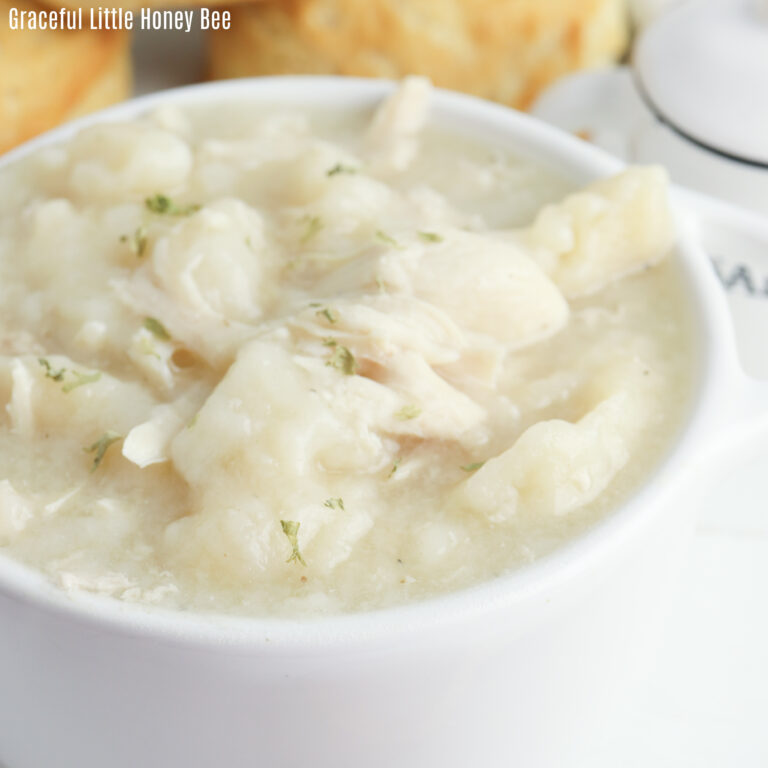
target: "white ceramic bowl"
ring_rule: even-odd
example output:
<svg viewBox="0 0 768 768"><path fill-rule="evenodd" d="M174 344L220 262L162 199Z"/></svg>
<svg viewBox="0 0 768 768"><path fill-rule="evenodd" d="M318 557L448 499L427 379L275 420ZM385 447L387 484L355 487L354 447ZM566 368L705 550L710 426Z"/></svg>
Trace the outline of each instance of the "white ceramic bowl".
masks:
<svg viewBox="0 0 768 768"><path fill-rule="evenodd" d="M624 506L587 533L550 556L503 578L437 599L382 611L301 621L203 616L145 609L94 596L71 598L51 587L41 575L0 557L0 759L10 768L278 768L435 768L502 767L544 768L574 765L579 744L593 738L591 728L613 708L613 699L649 661L656 623L682 560L682 549L695 509L680 492L709 449L727 444L735 422L754 420L754 407L768 414L768 396L738 370L727 309L706 257L690 235L681 232L677 250L690 290L699 346L695 390L685 427L656 472ZM161 104L216 104L218 100L348 108L374 105L393 88L392 83L351 79L289 77L216 83L152 95L57 129L2 158L0 167L93 123L133 117ZM448 128L551 165L582 183L616 171L620 165L608 156L529 117L467 96L438 91L434 96L433 119Z"/></svg>

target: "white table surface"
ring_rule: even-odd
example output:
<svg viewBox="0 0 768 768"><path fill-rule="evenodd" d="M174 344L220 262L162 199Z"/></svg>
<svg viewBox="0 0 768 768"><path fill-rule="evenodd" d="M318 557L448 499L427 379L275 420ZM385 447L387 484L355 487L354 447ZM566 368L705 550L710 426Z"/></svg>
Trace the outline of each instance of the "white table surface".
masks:
<svg viewBox="0 0 768 768"><path fill-rule="evenodd" d="M678 606L670 621L655 669L640 698L616 704L623 710L622 727L596 746L590 768L768 768L768 435L762 445L752 445L720 467L720 474L701 479L708 487ZM203 34L193 33L140 32L135 39L137 94L198 81L204 72ZM752 299L765 302L765 354L768 359L768 295ZM761 332L752 325L739 329L743 334Z"/></svg>

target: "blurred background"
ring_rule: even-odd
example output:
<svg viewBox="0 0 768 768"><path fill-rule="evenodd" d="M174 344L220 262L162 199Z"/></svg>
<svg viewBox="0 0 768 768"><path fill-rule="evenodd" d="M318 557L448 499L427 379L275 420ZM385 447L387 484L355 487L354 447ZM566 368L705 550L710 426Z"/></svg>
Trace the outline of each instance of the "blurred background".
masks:
<svg viewBox="0 0 768 768"><path fill-rule="evenodd" d="M570 72L612 64L625 57L633 31L673 0L259 0L231 5L232 23L229 31L202 32L197 16L191 32L140 30L132 32L9 30L8 9L32 10L47 7L90 8L92 3L0 0L0 152L67 119L140 93L209 79L283 73L331 73L394 78L413 72L428 75L437 85L473 93L525 110L548 84ZM178 0L127 1L121 7L177 8Z"/></svg>

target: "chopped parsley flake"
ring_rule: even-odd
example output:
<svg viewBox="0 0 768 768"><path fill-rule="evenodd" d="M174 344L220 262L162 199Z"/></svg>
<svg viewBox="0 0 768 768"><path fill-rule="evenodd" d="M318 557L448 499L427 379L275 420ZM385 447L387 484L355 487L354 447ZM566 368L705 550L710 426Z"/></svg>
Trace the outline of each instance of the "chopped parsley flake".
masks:
<svg viewBox="0 0 768 768"><path fill-rule="evenodd" d="M147 235L146 230L143 226L139 226L131 236L123 235L119 238L121 243L126 243L134 254L139 257L143 256L146 250L147 242Z"/></svg>
<svg viewBox="0 0 768 768"><path fill-rule="evenodd" d="M101 376L101 372L84 373L77 371L68 371L65 367L55 371L49 361L44 358L38 358L38 362L44 369L46 377L60 383L64 381L67 374L74 378L63 384L62 391L66 394L81 386L98 381Z"/></svg>
<svg viewBox="0 0 768 768"><path fill-rule="evenodd" d="M305 216L302 220L305 226L304 232L300 239L300 244L305 244L308 242L323 229L324 225L322 219L318 216Z"/></svg>
<svg viewBox="0 0 768 768"><path fill-rule="evenodd" d="M419 231L418 236L422 241L432 243L438 243L443 242L443 236L433 232Z"/></svg>
<svg viewBox="0 0 768 768"><path fill-rule="evenodd" d="M171 336L160 321L153 317L146 317L143 323L143 327L159 339L164 340L170 340Z"/></svg>
<svg viewBox="0 0 768 768"><path fill-rule="evenodd" d="M58 371L54 371L49 361L44 358L38 358L38 362L45 370L45 377L49 378L57 382L62 381L66 372L66 368L62 368Z"/></svg>
<svg viewBox="0 0 768 768"><path fill-rule="evenodd" d="M122 439L122 435L112 431L107 431L96 441L89 447L84 448L84 452L95 453L93 463L90 471L93 472L99 467L109 447L115 442Z"/></svg>
<svg viewBox="0 0 768 768"><path fill-rule="evenodd" d="M337 313L333 310L327 307L316 311L315 314L326 318L328 322L332 324L338 322L338 317Z"/></svg>
<svg viewBox="0 0 768 768"><path fill-rule="evenodd" d="M326 365L336 368L346 375L354 375L357 369L357 363L352 353L347 347L340 345L334 345L332 354Z"/></svg>
<svg viewBox="0 0 768 768"><path fill-rule="evenodd" d="M387 479L390 479L397 471L401 462L401 457L395 458L391 469L388 475L387 474Z"/></svg>
<svg viewBox="0 0 768 768"><path fill-rule="evenodd" d="M422 409L415 405L411 404L405 406L398 411L395 415L399 420L410 420L416 418L422 413Z"/></svg>
<svg viewBox="0 0 768 768"><path fill-rule="evenodd" d="M377 230L375 233L376 238L385 243L395 248L400 249L405 248L401 244L388 234L381 230Z"/></svg>
<svg viewBox="0 0 768 768"><path fill-rule="evenodd" d="M473 472L481 468L485 463L484 461L480 462L476 462L465 465L460 467L463 471L468 472Z"/></svg>
<svg viewBox="0 0 768 768"><path fill-rule="evenodd" d="M307 565L300 551L298 543L298 534L300 526L300 522L280 520L281 527L283 532L286 536L292 548L292 552L290 556L286 561L287 563L298 562L305 566Z"/></svg>
<svg viewBox="0 0 768 768"><path fill-rule="evenodd" d="M101 372L97 371L89 374L85 374L77 371L70 371L71 375L75 377L75 380L67 382L62 388L62 392L68 393L81 386L96 382L101 378Z"/></svg>
<svg viewBox="0 0 768 768"><path fill-rule="evenodd" d="M330 337L327 337L323 339L323 345L327 347L336 347L338 342L334 339Z"/></svg>
<svg viewBox="0 0 768 768"><path fill-rule="evenodd" d="M197 204L192 204L184 206L180 206L174 203L168 196L161 194L157 194L144 200L146 208L153 213L161 215L180 216L188 216L200 210L201 206Z"/></svg>
<svg viewBox="0 0 768 768"><path fill-rule="evenodd" d="M199 416L199 412L198 412L190 419L186 426L187 429L192 429L196 424L198 420Z"/></svg>
<svg viewBox="0 0 768 768"><path fill-rule="evenodd" d="M343 500L341 497L336 497L334 498L330 498L325 500L323 504L325 507L333 509L339 509L345 512L345 508Z"/></svg>
<svg viewBox="0 0 768 768"><path fill-rule="evenodd" d="M357 173L357 169L353 167L345 165L341 163L338 163L335 165L326 172L326 175L330 177L334 176L338 174L353 174Z"/></svg>

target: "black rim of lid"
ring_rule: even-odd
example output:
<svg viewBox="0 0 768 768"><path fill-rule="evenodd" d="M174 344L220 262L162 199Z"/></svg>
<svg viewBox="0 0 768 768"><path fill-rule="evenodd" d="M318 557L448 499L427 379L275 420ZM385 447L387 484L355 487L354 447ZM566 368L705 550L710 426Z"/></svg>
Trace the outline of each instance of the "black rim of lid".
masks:
<svg viewBox="0 0 768 768"><path fill-rule="evenodd" d="M640 75L636 68L632 68L634 82L643 102L658 120L681 138L708 152L727 160L741 164L745 166L762 170L768 170L768 162L754 159L726 151L697 138L678 125L662 112L653 100L643 83Z"/></svg>

